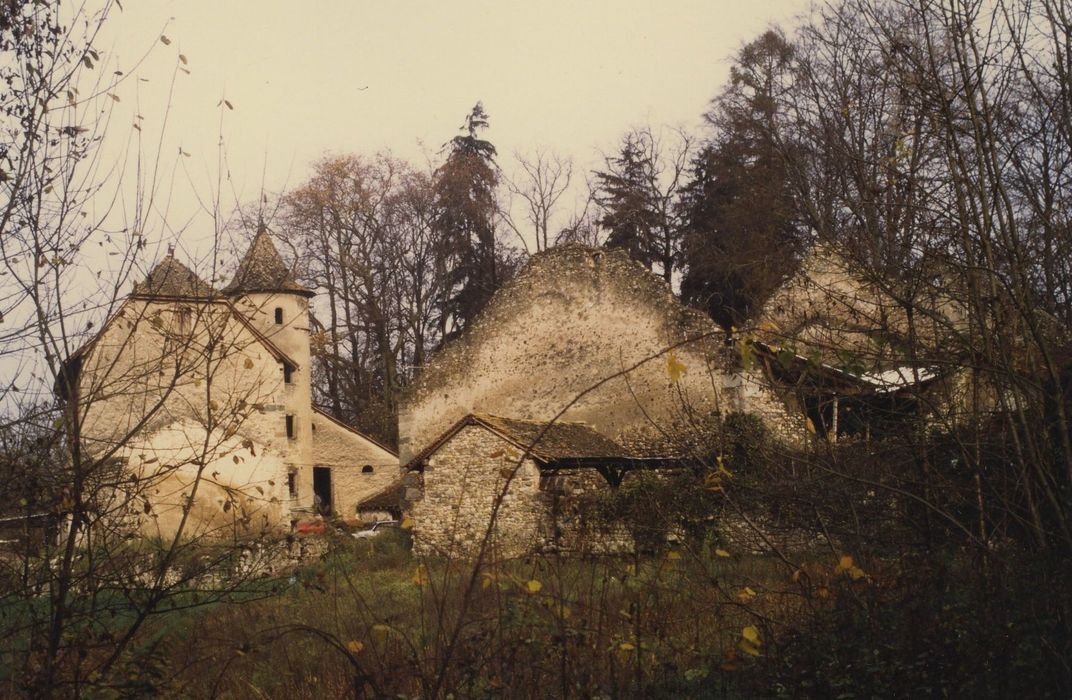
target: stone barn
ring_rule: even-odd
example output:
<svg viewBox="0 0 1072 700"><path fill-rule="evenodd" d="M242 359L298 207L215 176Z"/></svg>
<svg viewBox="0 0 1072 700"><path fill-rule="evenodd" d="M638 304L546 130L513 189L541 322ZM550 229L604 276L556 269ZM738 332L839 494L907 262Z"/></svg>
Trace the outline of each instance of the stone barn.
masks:
<svg viewBox="0 0 1072 700"><path fill-rule="evenodd" d="M401 401L399 420L400 460L410 475L406 496L415 521L414 534L418 548L456 551L478 534L500 466L491 455L513 436L517 450L517 425L564 422L579 439L562 453L541 453L541 439L520 471L500 514L504 537L531 545L542 537L534 519L539 508L529 496L559 459L591 461L584 477L610 484L608 467L626 467L629 461L670 459L728 413L754 413L779 440L797 445L807 438L804 418L789 396L777 395L758 368L743 368L738 352L708 316L682 305L663 281L622 252L570 245L538 253L515 278L498 291L478 318L424 367Z"/></svg>
<svg viewBox="0 0 1072 700"><path fill-rule="evenodd" d="M621 445L580 423L523 421L484 414L471 414L463 417L415 458L423 480L423 497L415 503L410 514L418 525L415 546L418 553L445 556L472 554L486 537L493 509L497 508L496 525L491 534L489 554L506 558L550 547L558 550L591 549L578 541L584 532L579 511L570 504L579 497L616 487L629 470L658 468L676 460L634 457Z"/></svg>

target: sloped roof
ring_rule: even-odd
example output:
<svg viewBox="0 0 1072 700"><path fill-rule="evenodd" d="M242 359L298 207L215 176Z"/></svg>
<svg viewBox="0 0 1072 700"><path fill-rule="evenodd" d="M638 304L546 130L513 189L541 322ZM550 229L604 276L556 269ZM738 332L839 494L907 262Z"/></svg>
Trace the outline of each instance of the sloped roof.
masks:
<svg viewBox="0 0 1072 700"><path fill-rule="evenodd" d="M252 292L288 292L311 296L315 293L298 283L278 252L266 229L262 228L257 234L246 253L241 260L232 281L223 291L231 295Z"/></svg>
<svg viewBox="0 0 1072 700"><path fill-rule="evenodd" d="M559 422L552 423L508 418L486 414L469 414L458 422L411 460L407 466L415 465L427 459L460 430L467 425L479 425L495 433L521 450L526 450L537 461L546 465L576 461L605 460L609 462L631 461L642 459L631 454L622 446L586 425L581 423Z"/></svg>
<svg viewBox="0 0 1072 700"><path fill-rule="evenodd" d="M751 344L753 348L776 362L779 367L799 377L810 373L813 380L818 380L829 388L835 388L847 394L893 394L905 389L926 385L940 376L940 370L936 367L912 367L905 365L870 372L854 373L835 366L810 359L783 347L754 340Z"/></svg>
<svg viewBox="0 0 1072 700"><path fill-rule="evenodd" d="M398 457L397 451L346 423L336 418L326 411L319 407L313 405L313 412L345 430L360 437L394 457Z"/></svg>
<svg viewBox="0 0 1072 700"><path fill-rule="evenodd" d="M603 458L626 459L632 457L621 445L597 432L586 424L567 422L552 423L505 418L488 414L475 414L474 418L523 447L533 445L531 453L539 459L549 461L576 458Z"/></svg>
<svg viewBox="0 0 1072 700"><path fill-rule="evenodd" d="M192 271L173 257L170 251L167 256L152 269L143 282L135 283L133 293L137 296L206 298L217 296L218 292L210 285L202 280Z"/></svg>
<svg viewBox="0 0 1072 700"><path fill-rule="evenodd" d="M357 509L371 511L381 510L391 512L401 512L401 506L405 490L404 481L400 478L391 483L378 492L357 503Z"/></svg>

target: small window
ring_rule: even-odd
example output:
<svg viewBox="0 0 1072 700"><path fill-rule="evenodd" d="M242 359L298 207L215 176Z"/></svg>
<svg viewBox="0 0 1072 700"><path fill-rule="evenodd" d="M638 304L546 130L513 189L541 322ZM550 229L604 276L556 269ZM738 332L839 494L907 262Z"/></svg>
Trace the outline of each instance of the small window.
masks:
<svg viewBox="0 0 1072 700"><path fill-rule="evenodd" d="M367 464L362 467L362 470L361 470L363 474L371 474L375 471L374 470L373 466Z"/></svg>
<svg viewBox="0 0 1072 700"><path fill-rule="evenodd" d="M290 472L287 477L288 489L289 497L293 499L298 497L297 486L296 473Z"/></svg>
<svg viewBox="0 0 1072 700"><path fill-rule="evenodd" d="M275 324L279 325L283 324L283 309L280 307L276 307L274 312L275 320Z"/></svg>
<svg viewBox="0 0 1072 700"><path fill-rule="evenodd" d="M292 367L284 363L283 370L284 380L285 384L291 384L293 379L292 375L293 371Z"/></svg>
<svg viewBox="0 0 1072 700"><path fill-rule="evenodd" d="M294 415L286 415L285 419L286 427L286 434L289 439L293 439L295 436Z"/></svg>
<svg viewBox="0 0 1072 700"><path fill-rule="evenodd" d="M190 332L192 324L192 310L188 308L184 307L179 309L175 313L175 332L182 336L184 336Z"/></svg>

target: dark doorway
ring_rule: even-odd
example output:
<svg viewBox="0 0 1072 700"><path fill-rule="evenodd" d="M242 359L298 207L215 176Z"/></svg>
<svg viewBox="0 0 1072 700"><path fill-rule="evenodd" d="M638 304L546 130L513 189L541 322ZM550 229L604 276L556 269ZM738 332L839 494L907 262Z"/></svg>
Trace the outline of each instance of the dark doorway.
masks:
<svg viewBox="0 0 1072 700"><path fill-rule="evenodd" d="M327 467L313 467L313 476L314 506L317 512L323 515L330 515L332 510L332 490L331 469Z"/></svg>

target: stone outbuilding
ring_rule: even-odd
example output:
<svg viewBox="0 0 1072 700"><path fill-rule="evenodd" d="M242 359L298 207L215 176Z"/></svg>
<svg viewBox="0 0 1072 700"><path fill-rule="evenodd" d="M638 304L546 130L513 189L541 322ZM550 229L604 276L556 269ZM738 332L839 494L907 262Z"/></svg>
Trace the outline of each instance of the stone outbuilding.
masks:
<svg viewBox="0 0 1072 700"><path fill-rule="evenodd" d="M398 460L394 451L318 410L312 404L309 303L315 292L299 285L279 255L266 231L260 230L240 262L233 281L221 291L213 288L169 253L138 285L92 340L71 356L57 390L81 425L81 450L117 480L111 500L97 507L134 521L145 534L170 537L183 522L184 505L189 504L184 536L253 534L267 529L286 529L294 520L318 513L357 517L358 504L398 481Z"/></svg>
<svg viewBox="0 0 1072 700"><path fill-rule="evenodd" d="M582 501L581 497L617 487L629 471L679 466L688 460L635 456L626 448L582 423L525 421L484 414L468 414L452 426L413 460L423 496L414 503L410 513L416 524L415 548L418 553L444 556L473 555L485 539L494 512L495 525L490 531L489 554L496 557L511 557L542 549L592 551L590 544L583 543L584 521L577 507Z"/></svg>

